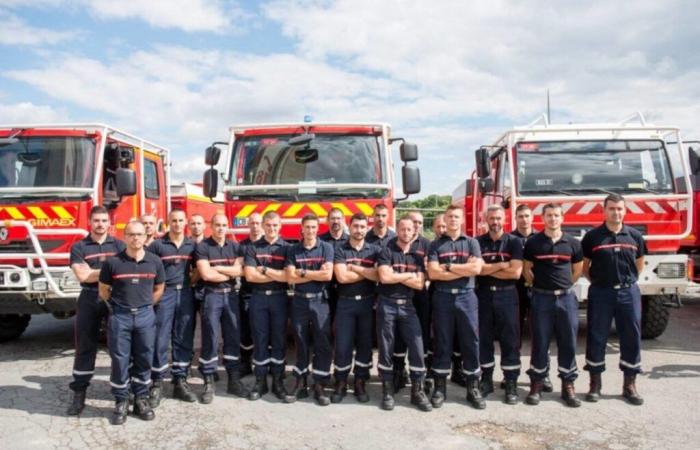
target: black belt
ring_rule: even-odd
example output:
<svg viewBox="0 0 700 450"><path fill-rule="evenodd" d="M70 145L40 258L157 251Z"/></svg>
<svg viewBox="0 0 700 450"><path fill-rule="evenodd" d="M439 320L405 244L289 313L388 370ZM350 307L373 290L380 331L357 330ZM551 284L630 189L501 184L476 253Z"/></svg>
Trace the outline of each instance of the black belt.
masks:
<svg viewBox="0 0 700 450"><path fill-rule="evenodd" d="M542 289L532 287L532 291L536 293L552 295L559 296L568 294L574 292L574 289L572 288L553 290Z"/></svg>
<svg viewBox="0 0 700 450"><path fill-rule="evenodd" d="M213 288L207 287L206 290L216 293L229 293L233 291L233 289L231 288Z"/></svg>
<svg viewBox="0 0 700 450"><path fill-rule="evenodd" d="M98 291L99 289L98 285L96 286L82 286L81 284L81 289L92 291Z"/></svg>
<svg viewBox="0 0 700 450"><path fill-rule="evenodd" d="M349 296L345 295L343 296L339 296L338 299L342 299L356 301L360 301L364 299L369 299L374 297L374 294L367 294L363 295L359 295Z"/></svg>
<svg viewBox="0 0 700 450"><path fill-rule="evenodd" d="M620 284L609 286L604 286L592 285L592 287L607 289L612 289L617 290L630 288L635 284L631 283L620 283Z"/></svg>
<svg viewBox="0 0 700 450"><path fill-rule="evenodd" d="M288 291L284 290L255 290L254 289L253 294L257 294L269 296L279 294L285 293Z"/></svg>
<svg viewBox="0 0 700 450"><path fill-rule="evenodd" d="M412 301L408 299L397 299L383 296L382 299L386 300L390 302L400 306L409 304Z"/></svg>
<svg viewBox="0 0 700 450"><path fill-rule="evenodd" d="M481 289L490 291L494 292L499 291L505 291L512 290L516 289L516 285L497 286L493 285L491 286L479 286L478 289Z"/></svg>
<svg viewBox="0 0 700 450"><path fill-rule="evenodd" d="M466 293L474 289L472 288L450 288L452 289L436 287L436 289L435 290L439 292L453 294L457 294Z"/></svg>
<svg viewBox="0 0 700 450"><path fill-rule="evenodd" d="M294 296L296 296L309 299L315 298L322 297L324 296L324 292L312 293L307 293L296 291L294 291Z"/></svg>
<svg viewBox="0 0 700 450"><path fill-rule="evenodd" d="M126 307L118 304L110 300L108 303L108 306L112 312L115 310L122 312L126 312L134 314L143 309L148 308L154 306L150 304L137 307Z"/></svg>

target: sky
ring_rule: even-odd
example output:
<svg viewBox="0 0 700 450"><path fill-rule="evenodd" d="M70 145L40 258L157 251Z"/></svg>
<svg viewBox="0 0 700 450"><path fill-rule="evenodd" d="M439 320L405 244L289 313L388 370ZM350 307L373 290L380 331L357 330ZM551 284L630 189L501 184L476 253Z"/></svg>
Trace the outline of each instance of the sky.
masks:
<svg viewBox="0 0 700 450"><path fill-rule="evenodd" d="M546 90L550 90L552 122L616 122L640 110L652 124L680 126L685 139L700 140L700 9L695 1L516 1L284 0L262 1L206 0L0 0L0 124L36 122L105 122L172 149L173 181L201 181L204 149L213 141L226 140L228 127L235 124L300 121L308 114L318 121L378 121L392 124L392 133L418 145L423 197L432 194L449 194L472 173L475 148L490 143L510 127L529 124L546 110Z"/></svg>

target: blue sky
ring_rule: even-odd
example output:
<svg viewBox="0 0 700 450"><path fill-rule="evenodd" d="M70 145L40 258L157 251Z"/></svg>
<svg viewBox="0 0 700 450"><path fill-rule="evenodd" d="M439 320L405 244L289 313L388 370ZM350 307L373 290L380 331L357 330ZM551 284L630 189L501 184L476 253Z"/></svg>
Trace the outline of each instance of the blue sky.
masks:
<svg viewBox="0 0 700 450"><path fill-rule="evenodd" d="M474 149L493 140L510 126L527 124L545 109L545 89L551 89L554 122L603 122L619 120L639 110L652 122L680 126L687 138L700 139L700 54L696 49L700 36L700 12L693 1L581 2L521 1L309 1L282 0L266 2L214 1L0 0L0 62L0 123L32 122L103 121L174 149L174 180L192 181L201 179L204 149L211 141L225 139L229 124L301 120L306 113L321 121L359 120L391 122L394 133L418 144L424 194L449 194L471 171Z"/></svg>

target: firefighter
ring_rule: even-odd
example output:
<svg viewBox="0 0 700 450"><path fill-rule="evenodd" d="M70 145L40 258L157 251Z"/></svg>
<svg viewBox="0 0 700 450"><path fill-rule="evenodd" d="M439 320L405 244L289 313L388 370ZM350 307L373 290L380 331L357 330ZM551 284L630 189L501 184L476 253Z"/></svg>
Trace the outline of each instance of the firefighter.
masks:
<svg viewBox="0 0 700 450"><path fill-rule="evenodd" d="M431 304L429 295L426 287L422 288L414 293L414 304L421 327L426 370L426 389L429 391L432 384L431 362L432 358L431 343L430 312ZM394 386L397 391L405 386L405 369L406 353L407 347L405 342L401 338L395 340L394 358L393 358L395 378L394 379ZM428 239L423 236L423 215L417 211L411 211L407 215L414 223L415 234L412 243L412 251L425 259L430 243Z"/></svg>
<svg viewBox="0 0 700 450"><path fill-rule="evenodd" d="M329 381L333 350L332 345L330 313L327 296L327 287L332 277L334 251L332 245L317 238L319 219L315 214L306 214L301 221L303 239L300 243L290 246L287 253L286 268L288 282L294 285L294 295L292 303L292 323L296 347L296 363L293 370L296 380L294 392L286 400L293 403L299 395L304 396L307 388L307 378L309 367L309 356L313 347L312 373L314 381L313 391L316 402L321 406L328 406L331 402L324 390Z"/></svg>
<svg viewBox="0 0 700 450"><path fill-rule="evenodd" d="M338 309L335 324L335 359L334 364L335 388L330 400L334 403L340 403L346 394L348 375L353 364L353 348L355 349L354 374L354 394L360 403L369 402L366 385L370 377L370 371L372 364L372 341L373 307L377 277L376 264L379 248L365 241L368 225L368 218L363 213L355 213L350 220L350 239L336 249L334 257L334 272L339 283L338 292Z"/></svg>
<svg viewBox="0 0 700 450"><path fill-rule="evenodd" d="M249 312L250 307L251 291L250 284L246 281L244 275L240 279L240 296L241 344L241 377L252 374L252 355L254 347ZM262 227L262 216L258 213L252 213L248 218L249 236L240 242L243 256L247 250L248 246L262 238L263 234Z"/></svg>
<svg viewBox="0 0 700 450"><path fill-rule="evenodd" d="M254 349L253 362L256 381L249 397L250 400L258 400L268 391L267 376L269 371L272 375L272 392L279 400L285 400L288 396L283 383L286 350L285 344L287 317L287 290L286 273L284 269L288 244L279 235L281 221L279 215L272 210L263 215L263 223L264 237L246 248L245 263L245 278L251 285L250 319L253 333Z"/></svg>
<svg viewBox="0 0 700 450"><path fill-rule="evenodd" d="M334 251L348 241L349 236L346 230L345 217L342 210L334 207L329 210L326 221L329 230L318 237L323 241L328 242L333 245ZM334 273L333 277L328 287L328 300L330 309L331 325L335 320L338 298L338 283Z"/></svg>
<svg viewBox="0 0 700 450"><path fill-rule="evenodd" d="M90 234L72 246L70 254L70 262L72 271L81 284L81 290L77 303L77 310L74 326L74 332L76 347L73 368L73 380L69 387L73 392L72 402L67 411L68 416L79 415L84 408L85 404L86 391L94 374L101 324L108 314L107 306L98 299L98 280L101 266L108 257L113 256L125 249L125 244L109 235L110 221L108 210L102 206L96 206L91 209L89 216L90 222Z"/></svg>
<svg viewBox="0 0 700 450"><path fill-rule="evenodd" d="M527 283L522 273L516 285L518 294L520 311L519 313L520 319L520 341L522 347L522 342L525 332L530 326L529 319L529 315L531 299L531 286ZM523 247L528 239L538 232L532 228L532 212L529 206L525 204L520 204L516 209L516 229L511 233L522 240ZM547 375L543 380L543 392L553 392L553 387L550 379ZM527 319L528 325L524 326ZM506 386L503 384L502 389Z"/></svg>
<svg viewBox="0 0 700 450"><path fill-rule="evenodd" d="M188 223L188 227L190 234L190 239L194 242L195 246L202 242L205 238L206 222L204 218L201 214L194 214L190 216ZM191 281L193 288L193 294L196 310L199 311L204 297L204 283L199 274L196 267L196 251L193 255L191 277Z"/></svg>
<svg viewBox="0 0 700 450"><path fill-rule="evenodd" d="M197 269L205 284L205 292L201 315L202 345L199 361L199 370L204 379L204 389L200 401L204 404L212 403L215 393L215 384L214 375L217 371L219 358L218 350L219 336L219 327L223 336L223 358L228 377L227 392L238 397L248 397L248 392L241 382L240 375L240 341L239 298L235 288L235 278L241 276L243 256L239 245L227 239L228 221L227 216L219 212L211 218L212 235L196 246Z"/></svg>
<svg viewBox="0 0 700 450"><path fill-rule="evenodd" d="M139 219L141 223L143 223L146 229L146 239L145 246L148 247L157 237L157 228L158 222L156 216L152 214L144 214Z"/></svg>
<svg viewBox="0 0 700 450"><path fill-rule="evenodd" d="M450 362L455 334L459 340L462 370L466 376L467 392L467 400L475 409L484 409L486 405L479 388L480 363L479 358L478 313L478 300L474 292L474 277L480 274L483 264L479 245L476 240L461 233L463 210L455 205L450 205L445 212L446 232L432 243L428 253L428 274L435 286L435 294L433 298L433 330L435 337L435 357L433 363L433 371L436 385L431 398L432 405L437 408L441 407L446 398L446 378L450 371Z"/></svg>
<svg viewBox="0 0 700 450"><path fill-rule="evenodd" d="M480 356L482 375L480 389L484 397L493 392L493 374L495 366L494 343L498 339L501 351L501 366L505 381L505 402L512 405L517 403L517 379L520 373L520 335L518 315L518 300L515 281L520 277L522 270L523 245L521 239L511 234L504 233L503 227L505 212L501 205L490 205L485 213L485 219L490 231L477 237L484 262L480 275L477 279L477 295L478 299Z"/></svg>
<svg viewBox="0 0 700 450"><path fill-rule="evenodd" d="M588 292L586 364L584 369L590 372L590 390L585 399L596 403L600 398L602 383L601 376L605 368L605 351L612 320L614 319L620 342L620 359L619 366L624 375L623 396L632 405L643 405L643 399L637 391L635 383L636 375L641 372L641 296L637 280L644 267L645 242L640 232L635 229L625 225L623 221L626 211L624 198L618 194L610 194L603 202L605 223L586 233L581 243L584 257L583 264L583 273L591 283Z"/></svg>
<svg viewBox="0 0 700 450"><path fill-rule="evenodd" d="M581 274L583 257L580 242L560 229L563 219L561 204L548 203L543 209L543 218L545 229L527 240L524 251L524 272L527 282L532 285L531 322L532 339L531 366L527 373L531 378L530 391L525 401L531 405L539 404L543 387L543 379L548 375L549 365L549 346L552 333L556 336L558 355L558 364L559 376L562 381L562 398L567 406L574 407L580 406L580 401L575 395L574 382L578 375L575 357L578 322L578 303L572 287Z"/></svg>
<svg viewBox="0 0 700 450"><path fill-rule="evenodd" d="M156 339L151 378L153 383L150 389L149 400L152 409L159 406L161 398L163 380L167 377L170 367L168 363L168 349L172 340L172 364L173 396L187 402L196 402L196 397L186 381L193 354L194 323L195 315L194 303L190 279L192 261L196 243L184 235L187 222L186 213L180 209L172 209L169 214L169 232L148 246L147 250L160 258L164 266L166 274L165 291L158 305L154 307L156 314Z"/></svg>
<svg viewBox="0 0 700 450"><path fill-rule="evenodd" d="M375 206L373 212L373 226L367 233L365 239L368 243L378 245L383 248L391 238L396 237L396 233L388 227L389 213L388 207L385 205L380 203Z"/></svg>
<svg viewBox="0 0 700 450"><path fill-rule="evenodd" d="M156 316L153 308L158 302L163 294L166 280L164 268L159 258L144 249L146 234L144 225L138 221L132 221L125 227L126 249L111 257L102 266L99 277L99 297L109 305L110 313L108 332L110 355L112 360L110 382L116 402L112 417L112 423L116 425L126 422L128 403L128 392L130 387L135 397L133 413L143 420L152 420L156 416L149 403L149 389L156 334Z"/></svg>
<svg viewBox="0 0 700 450"><path fill-rule="evenodd" d="M377 290L378 294L377 317L377 331L379 342L378 366L382 380L382 397L381 408L391 411L394 407L394 377L393 362L394 344L397 334L407 343L411 384L411 403L415 405L422 411L431 411L432 407L424 391L425 370L421 329L414 305L414 292L423 288L425 284L424 265L424 258L414 252L412 244L415 233L413 222L410 218L404 217L399 220L397 237L390 240L380 252L377 260L379 284Z"/></svg>

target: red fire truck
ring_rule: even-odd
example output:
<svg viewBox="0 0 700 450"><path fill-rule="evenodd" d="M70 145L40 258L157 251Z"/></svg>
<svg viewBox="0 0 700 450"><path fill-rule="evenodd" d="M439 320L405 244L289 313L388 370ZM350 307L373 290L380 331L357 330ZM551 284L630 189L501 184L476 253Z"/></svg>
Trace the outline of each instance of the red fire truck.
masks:
<svg viewBox="0 0 700 450"><path fill-rule="evenodd" d="M315 212L321 219L320 233L326 231L325 218L330 208L337 207L347 216L360 211L370 217L375 204L382 203L388 207L394 222L394 207L397 201L392 159L391 143L400 142L400 156L404 164L402 168L403 191L406 196L420 192L419 170L405 163L417 160L417 147L399 138L392 138L390 126L382 123L315 123L314 122L235 126L231 127L228 142L216 143L207 149L204 162L211 167L204 174L204 191L207 196L215 196L220 172L212 166L218 164L221 154L220 145L226 145L225 164L223 177L226 214L230 217L234 233L238 239L248 236L247 221L251 214L275 211L281 216L283 239L299 241L301 216Z"/></svg>
<svg viewBox="0 0 700 450"><path fill-rule="evenodd" d="M692 278L693 283L689 290L696 296L700 294L700 209L697 207L700 202L700 141L694 141L690 142L686 141L685 143L688 147L688 151L690 171L690 176L694 198L693 225L692 231L686 238L681 241L681 252L688 254L692 264Z"/></svg>
<svg viewBox="0 0 700 450"><path fill-rule="evenodd" d="M121 236L128 220L145 213L155 214L162 228L170 204L169 177L169 153L167 149L104 124L60 124L52 125L19 124L0 126L0 343L20 336L27 326L32 314L51 313L57 317L70 317L74 312L80 286L69 267L70 245L89 234L88 213L94 205L104 205L110 212L115 235Z"/></svg>
<svg viewBox="0 0 700 450"><path fill-rule="evenodd" d="M562 203L565 218L563 227L566 232L581 237L590 229L604 222L602 201L611 191L624 195L627 201L626 224L641 231L647 243L649 253L645 259L645 269L640 276L639 283L643 296L642 332L644 338L654 338L662 334L668 324L669 312L665 307L675 304L680 305L679 297L688 287L689 267L687 255L678 254L681 240L688 236L692 228L693 198L686 159L683 154L679 128L649 125L640 113L616 124L551 125L545 115L529 125L507 131L491 145L483 146L476 151L476 172L453 193L453 202L464 205L466 221L465 233L473 235L486 231L483 213L490 204L499 203L505 207L510 229L515 228L515 208L526 203L533 211L535 230L542 230L542 207L548 202ZM582 301L587 298L588 282L583 278L576 286L577 296Z"/></svg>
<svg viewBox="0 0 700 450"><path fill-rule="evenodd" d="M195 214L202 215L207 223L216 212L222 211L223 195L219 194L213 199L206 197L203 192L201 184L195 183L182 183L170 185L171 197L171 202L170 204L172 209L181 209L185 211L188 217Z"/></svg>

